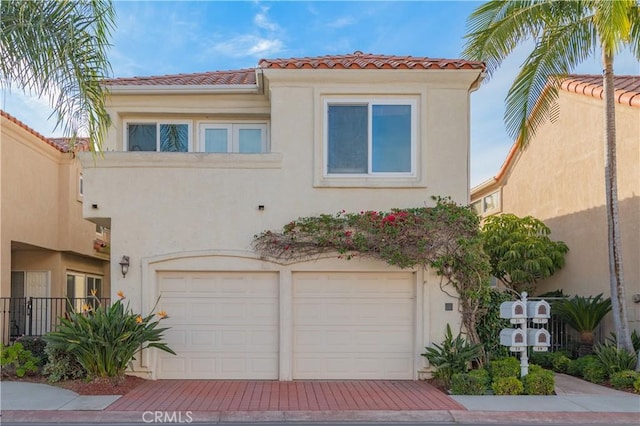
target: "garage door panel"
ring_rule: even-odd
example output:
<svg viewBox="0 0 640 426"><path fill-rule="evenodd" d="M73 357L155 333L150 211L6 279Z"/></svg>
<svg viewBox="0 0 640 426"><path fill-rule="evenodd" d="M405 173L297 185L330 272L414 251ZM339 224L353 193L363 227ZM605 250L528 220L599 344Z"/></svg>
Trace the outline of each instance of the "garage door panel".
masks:
<svg viewBox="0 0 640 426"><path fill-rule="evenodd" d="M326 348L330 348L338 345L346 351L368 350L375 351L406 353L407 349L407 342L411 342L412 336L412 332L403 328L399 328L395 329L391 327L383 328L378 328L370 331L364 330L326 330L319 327L312 328L296 329L294 337L296 342L296 346L299 350L310 351L326 352Z"/></svg>
<svg viewBox="0 0 640 426"><path fill-rule="evenodd" d="M297 301L294 310L294 322L298 325L312 325L321 322L328 325L341 325L346 323L365 326L370 325L373 321L377 324L382 323L393 325L398 324L405 325L413 321L413 307L415 303L413 299L396 300L360 298L354 304L354 298L346 300L337 300L326 298L315 298L312 302L302 301Z"/></svg>
<svg viewBox="0 0 640 426"><path fill-rule="evenodd" d="M157 369L159 378L228 379L276 379L278 375L278 327L279 319L278 296L278 273L232 272L173 272L159 274L159 285L161 293L160 308L167 311L169 317L162 323L169 328L165 334L167 343L178 355L174 356L161 352L158 356Z"/></svg>
<svg viewBox="0 0 640 426"><path fill-rule="evenodd" d="M294 273L294 313L294 348L293 377L298 379L413 379L413 354L415 298L415 282L413 273L308 273Z"/></svg>

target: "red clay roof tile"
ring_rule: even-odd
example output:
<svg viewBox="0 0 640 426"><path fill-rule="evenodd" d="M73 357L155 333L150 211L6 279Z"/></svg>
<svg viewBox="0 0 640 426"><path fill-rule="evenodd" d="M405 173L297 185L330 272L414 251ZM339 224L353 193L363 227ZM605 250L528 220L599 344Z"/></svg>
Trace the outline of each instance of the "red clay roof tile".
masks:
<svg viewBox="0 0 640 426"><path fill-rule="evenodd" d="M137 86L144 85L256 85L256 80L255 69L241 69L243 70L204 72L200 73L157 76L139 77L106 79L102 82L106 85L122 86L133 85Z"/></svg>
<svg viewBox="0 0 640 426"><path fill-rule="evenodd" d="M65 153L69 152L70 148L70 138L48 138L44 136L18 119L9 114L3 110L0 110L0 115L12 122L16 124L42 141L53 147L59 151ZM75 146L75 150L87 151L89 146L89 142L88 138L76 138Z"/></svg>
<svg viewBox="0 0 640 426"><path fill-rule="evenodd" d="M562 83L561 88L567 91L585 95L599 99L604 99L602 75L569 75ZM635 107L640 107L640 76L636 75L624 75L622 76L614 76L615 97L617 102L624 105Z"/></svg>
<svg viewBox="0 0 640 426"><path fill-rule="evenodd" d="M485 66L483 62L458 59L439 59L423 57L379 55L357 51L352 54L282 59L263 59L259 61L259 68L302 69L477 69L484 70Z"/></svg>
<svg viewBox="0 0 640 426"><path fill-rule="evenodd" d="M485 65L481 62L458 59L438 59L423 57L378 55L364 53L357 51L352 54L282 59L263 59L259 61L258 67L264 69L268 68L279 69L423 69L475 69L484 70ZM240 69L242 70L221 71L171 75L107 79L103 80L105 85L118 86L191 85L256 85L256 69Z"/></svg>

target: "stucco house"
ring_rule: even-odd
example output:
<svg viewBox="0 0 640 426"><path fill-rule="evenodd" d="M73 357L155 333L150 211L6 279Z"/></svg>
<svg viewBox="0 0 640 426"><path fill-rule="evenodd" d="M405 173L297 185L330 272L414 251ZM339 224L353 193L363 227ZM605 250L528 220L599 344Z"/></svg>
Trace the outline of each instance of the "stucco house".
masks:
<svg viewBox="0 0 640 426"><path fill-rule="evenodd" d="M70 150L68 140L46 138L6 112L0 110L0 289L2 316L0 314L2 341L6 344L10 338L25 334L41 335L49 330L57 315L61 315L66 307L66 300L40 300L30 311L25 308L30 298L85 298L94 288L101 297L109 296L109 231L82 218L82 171L79 161ZM82 143L78 143L75 148L82 148Z"/></svg>
<svg viewBox="0 0 640 426"><path fill-rule="evenodd" d="M552 239L564 241L569 247L564 268L539 284L539 293L561 289L567 294L587 296L601 293L610 294L609 279L604 170L604 102L601 76L583 75L571 75L562 84L557 103L557 117L543 125L525 150L519 150L516 142L496 176L471 190L471 202L481 214L513 213L519 216L530 215L542 220L552 229ZM624 278L630 325L640 332L640 76L615 76L618 191ZM612 324L606 324L605 336L612 330Z"/></svg>
<svg viewBox="0 0 640 426"><path fill-rule="evenodd" d="M432 195L446 195L460 203L469 203L469 94L479 86L485 64L469 61L358 53L306 58L261 60L256 68L194 74L112 79L104 82L109 89L108 108L113 124L107 136L104 157L80 156L85 172L84 217L112 229L112 293L122 289L133 308L148 313L155 305L168 312L166 339L178 356L147 350L133 369L152 378L267 379L416 379L426 363L420 354L430 342L440 342L447 322L458 328L460 323L455 301L439 290L439 278L429 271L398 269L373 260L343 260L333 256L289 264L263 259L251 249L254 236L265 230L278 230L295 218L311 215L432 205ZM117 262L125 255L131 264L125 277Z"/></svg>

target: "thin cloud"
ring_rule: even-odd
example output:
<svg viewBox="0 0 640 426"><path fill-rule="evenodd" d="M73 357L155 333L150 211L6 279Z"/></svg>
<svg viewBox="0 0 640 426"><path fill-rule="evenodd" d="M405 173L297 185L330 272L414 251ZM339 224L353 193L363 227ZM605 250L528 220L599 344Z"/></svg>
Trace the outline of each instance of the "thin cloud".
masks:
<svg viewBox="0 0 640 426"><path fill-rule="evenodd" d="M268 31L274 32L279 30L281 28L277 24L271 21L267 14L269 9L269 8L265 7L261 7L261 12L257 13L254 17L254 24L259 28L264 29Z"/></svg>
<svg viewBox="0 0 640 426"><path fill-rule="evenodd" d="M276 38L272 39L249 35L241 35L222 42L215 43L210 49L213 53L220 54L231 57L244 57L249 56L256 57L271 56L283 50L283 42Z"/></svg>
<svg viewBox="0 0 640 426"><path fill-rule="evenodd" d="M329 28L337 29L346 27L354 24L355 20L351 17L341 17L325 25Z"/></svg>

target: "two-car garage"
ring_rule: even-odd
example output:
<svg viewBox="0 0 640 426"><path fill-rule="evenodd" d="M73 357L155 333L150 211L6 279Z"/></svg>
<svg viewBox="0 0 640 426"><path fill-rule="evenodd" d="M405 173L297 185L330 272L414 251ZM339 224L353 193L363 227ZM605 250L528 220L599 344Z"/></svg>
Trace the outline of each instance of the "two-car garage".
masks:
<svg viewBox="0 0 640 426"><path fill-rule="evenodd" d="M276 379L284 377L295 379L410 379L414 377L416 287L415 272L332 272L298 271L289 272L289 280L283 280L279 271L179 272L158 272L157 279L161 307L170 317L161 324L170 329L165 332L166 340L177 356L159 352L155 368L157 378L229 379ZM280 372L284 365L292 370L286 374Z"/></svg>

